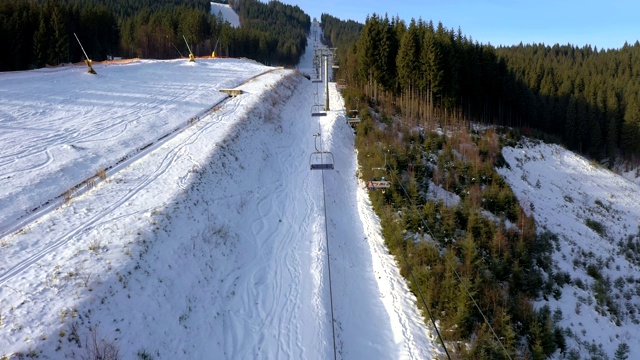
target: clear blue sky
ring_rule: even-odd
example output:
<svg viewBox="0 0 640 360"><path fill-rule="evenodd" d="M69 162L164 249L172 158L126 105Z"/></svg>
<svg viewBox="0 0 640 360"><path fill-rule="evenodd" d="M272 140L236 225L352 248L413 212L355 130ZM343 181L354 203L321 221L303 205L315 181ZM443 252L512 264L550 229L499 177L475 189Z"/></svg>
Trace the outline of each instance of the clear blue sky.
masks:
<svg viewBox="0 0 640 360"><path fill-rule="evenodd" d="M519 43L572 44L580 47L589 44L600 49L621 48L626 40L630 45L640 38L640 0L438 0L279 0L284 3L300 6L309 16L319 18L322 13L327 13L344 20L349 19L364 23L367 16L374 13L381 15L387 14L391 17L397 15L408 24L411 18L443 23L446 28L461 29L463 34L483 44L502 45L514 45Z"/></svg>

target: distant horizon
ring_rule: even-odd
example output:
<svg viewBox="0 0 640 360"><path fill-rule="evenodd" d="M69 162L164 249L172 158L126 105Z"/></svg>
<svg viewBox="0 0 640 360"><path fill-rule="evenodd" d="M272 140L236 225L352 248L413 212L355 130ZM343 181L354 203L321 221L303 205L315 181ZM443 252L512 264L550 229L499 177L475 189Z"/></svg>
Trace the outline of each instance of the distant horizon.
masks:
<svg viewBox="0 0 640 360"><path fill-rule="evenodd" d="M353 20L364 24L367 17L374 14L391 18L397 16L408 24L412 18L416 20L431 21L436 25L440 22L448 29L461 30L462 34L476 42L497 47L524 44L565 45L570 44L577 47L589 46L599 49L621 49L625 43L632 45L640 39L640 22L636 18L640 10L640 4L629 0L614 0L606 2L592 0L559 2L548 0L542 0L537 2L496 0L483 0L471 1L457 0L442 2L431 0L393 2L389 0L372 1L354 0L347 2L339 2L335 0L327 0L321 3L310 0L280 0L284 3L298 6L313 19L320 21L321 14L326 13L342 20Z"/></svg>

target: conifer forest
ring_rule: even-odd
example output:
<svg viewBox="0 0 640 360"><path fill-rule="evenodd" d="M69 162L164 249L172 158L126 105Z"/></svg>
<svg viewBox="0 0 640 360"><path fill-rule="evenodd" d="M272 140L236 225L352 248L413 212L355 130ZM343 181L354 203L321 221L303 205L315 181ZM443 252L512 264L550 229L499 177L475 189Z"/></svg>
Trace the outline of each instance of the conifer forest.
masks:
<svg viewBox="0 0 640 360"><path fill-rule="evenodd" d="M11 51L3 51L0 57L0 71L21 70L80 61L84 59L84 55L73 34L79 37L90 59L97 61L107 60L111 57L164 59L181 57L189 54L185 39L195 56L210 56L214 50L221 56L246 57L271 65L296 65L306 45L306 38L310 25L310 18L298 7L275 2L265 3L255 0L230 1L229 5L238 13L243 26L234 29L217 14L210 14L210 0L160 0L156 1L118 0L50 0L40 1L18 0L0 0L0 46Z"/></svg>

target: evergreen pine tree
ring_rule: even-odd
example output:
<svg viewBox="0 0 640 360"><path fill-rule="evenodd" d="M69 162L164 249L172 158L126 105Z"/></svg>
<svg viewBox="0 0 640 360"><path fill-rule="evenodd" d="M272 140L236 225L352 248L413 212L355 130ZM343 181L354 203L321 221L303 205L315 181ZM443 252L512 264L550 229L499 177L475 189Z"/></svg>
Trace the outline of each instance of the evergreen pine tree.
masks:
<svg viewBox="0 0 640 360"><path fill-rule="evenodd" d="M55 6L51 14L52 38L53 52L51 58L52 64L58 64L69 61L69 34L67 28L66 12L58 6Z"/></svg>
<svg viewBox="0 0 640 360"><path fill-rule="evenodd" d="M640 108L638 100L633 99L627 106L624 115L624 120L621 140L623 149L633 156L636 157L640 156Z"/></svg>
<svg viewBox="0 0 640 360"><path fill-rule="evenodd" d="M49 55L49 46L50 42L49 31L46 20L44 14L40 14L39 21L39 25L35 34L34 35L34 55L35 63L36 67L43 67L47 62Z"/></svg>
<svg viewBox="0 0 640 360"><path fill-rule="evenodd" d="M624 360L628 359L628 356L630 352L630 347L625 343L620 343L615 353L615 360Z"/></svg>

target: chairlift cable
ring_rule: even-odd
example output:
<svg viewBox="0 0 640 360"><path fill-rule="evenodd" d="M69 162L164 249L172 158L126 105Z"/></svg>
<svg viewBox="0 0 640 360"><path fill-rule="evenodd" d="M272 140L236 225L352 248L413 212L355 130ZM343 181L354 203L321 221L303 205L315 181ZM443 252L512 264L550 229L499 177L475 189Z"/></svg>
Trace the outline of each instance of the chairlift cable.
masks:
<svg viewBox="0 0 640 360"><path fill-rule="evenodd" d="M329 283L330 306L331 316L331 323L333 342L334 356L334 360L338 359L337 358L336 338L335 331L335 324L334 311L332 289L331 269L330 260L328 228L328 222L326 200L326 196L324 175L324 171L321 171L322 175L323 204L324 213L325 231L326 250L327 258L328 277ZM319 129L318 136L321 142L320 146L322 147L321 130L321 126L322 125L318 124ZM321 155L322 158L322 152Z"/></svg>

